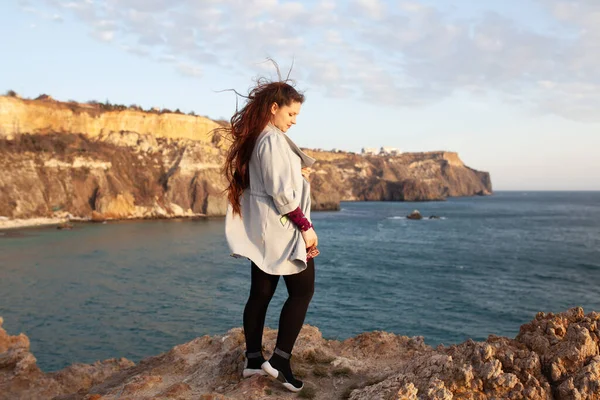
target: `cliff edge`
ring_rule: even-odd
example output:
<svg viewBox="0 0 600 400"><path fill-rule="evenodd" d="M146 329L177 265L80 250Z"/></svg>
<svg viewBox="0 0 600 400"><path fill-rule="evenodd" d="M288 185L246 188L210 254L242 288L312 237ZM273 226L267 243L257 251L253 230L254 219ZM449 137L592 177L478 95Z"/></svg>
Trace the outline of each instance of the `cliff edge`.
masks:
<svg viewBox="0 0 600 400"><path fill-rule="evenodd" d="M468 340L458 345L430 347L424 344L422 337L409 337L378 331L361 334L343 341L324 339L317 328L305 324L296 344L292 361L295 372L306 384L299 396L304 398L365 400L382 399L412 400L491 399L570 400L598 399L600 395L599 313L593 312L585 315L582 308L574 308L560 314L538 313L532 321L521 326L519 334L513 339L491 335L483 342ZM29 352L29 340L25 335L11 336L4 331L0 317L0 399L110 400L117 399L165 399L246 400L298 398L277 383L261 376L242 379L244 340L242 329L236 328L221 336L204 336L177 346L165 353L145 359L136 364L125 359L111 359L89 365L75 364L57 372L44 373L37 367L35 357ZM266 329L264 339L266 349L273 349L277 331Z"/></svg>

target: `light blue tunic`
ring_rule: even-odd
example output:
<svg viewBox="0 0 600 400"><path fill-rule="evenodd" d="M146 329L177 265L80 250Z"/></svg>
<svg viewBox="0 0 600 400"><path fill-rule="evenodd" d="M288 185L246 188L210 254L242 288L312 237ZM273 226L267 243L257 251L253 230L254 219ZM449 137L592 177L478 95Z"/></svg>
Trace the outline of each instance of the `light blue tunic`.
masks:
<svg viewBox="0 0 600 400"><path fill-rule="evenodd" d="M272 124L268 124L258 138L249 162L250 187L245 190L240 198L242 217L233 214L231 205L228 206L225 222L226 238L233 257L246 257L255 263L264 272L274 275L287 275L299 273L306 268L306 246L300 231L285 215L299 207L310 221L310 183L302 176L301 168L311 166L316 160L303 153L287 135Z"/></svg>

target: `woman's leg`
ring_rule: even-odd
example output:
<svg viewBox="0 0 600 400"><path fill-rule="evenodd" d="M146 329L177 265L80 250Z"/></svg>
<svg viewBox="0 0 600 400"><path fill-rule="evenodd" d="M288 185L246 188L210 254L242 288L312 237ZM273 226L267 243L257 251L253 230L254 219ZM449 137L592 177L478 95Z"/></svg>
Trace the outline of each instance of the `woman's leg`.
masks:
<svg viewBox="0 0 600 400"><path fill-rule="evenodd" d="M251 271L251 283L250 294L244 310L243 319L244 331L246 342L246 352L251 354L261 352L262 348L262 337L264 328L265 318L268 306L276 289L279 278L279 276L267 274L261 270L252 262Z"/></svg>
<svg viewBox="0 0 600 400"><path fill-rule="evenodd" d="M300 273L291 275L284 276L284 278L289 295L282 309L279 322L279 328L276 347L286 353L291 353L296 340L303 325L308 307L314 292L315 276L314 259L309 259L305 270Z"/></svg>
<svg viewBox="0 0 600 400"><path fill-rule="evenodd" d="M315 271L314 266L314 259L309 259L307 268L298 274L284 276L289 296L284 305L280 316L278 336L276 346L273 355L269 361L263 368L267 373L281 381L285 387L294 392L301 390L303 387L303 382L294 378L290 364L291 352L303 324L308 307L314 292Z"/></svg>

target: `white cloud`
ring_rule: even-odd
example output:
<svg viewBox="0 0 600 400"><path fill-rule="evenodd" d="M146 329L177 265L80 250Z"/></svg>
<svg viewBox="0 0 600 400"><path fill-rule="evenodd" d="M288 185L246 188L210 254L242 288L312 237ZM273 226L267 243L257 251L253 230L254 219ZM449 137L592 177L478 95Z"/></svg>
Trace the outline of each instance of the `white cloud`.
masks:
<svg viewBox="0 0 600 400"><path fill-rule="evenodd" d="M100 40L112 42L129 52L170 63L183 75L199 77L207 65L255 74L257 63L269 56L286 65L295 60L293 75L301 84L334 96L359 96L367 101L408 106L417 106L439 101L458 91L464 91L479 96L486 93L498 93L509 102L528 104L540 112L548 112L579 120L600 120L600 113L594 111L600 107L600 51L600 3L596 0L533 0L549 10L560 33L542 33L491 12L469 19L457 19L417 0L392 1L368 0L306 2L279 0L19 0L31 13L43 6L70 13L89 24L92 35Z"/></svg>
<svg viewBox="0 0 600 400"><path fill-rule="evenodd" d="M177 57L171 54L163 54L165 55L161 55L157 58L159 62L172 63L177 62Z"/></svg>
<svg viewBox="0 0 600 400"><path fill-rule="evenodd" d="M416 1L401 1L399 5L402 10L406 12L413 13L417 13L425 11L427 11L428 7Z"/></svg>
<svg viewBox="0 0 600 400"><path fill-rule="evenodd" d="M332 29L330 29L325 32L325 38L327 42L334 45L341 44L343 41L340 32L337 31Z"/></svg>
<svg viewBox="0 0 600 400"><path fill-rule="evenodd" d="M112 42L115 36L115 32L113 31L106 30L102 30L100 31L96 31L92 33L93 36L102 41L108 42Z"/></svg>
<svg viewBox="0 0 600 400"><path fill-rule="evenodd" d="M120 44L119 47L123 50L132 54L143 57L147 57L151 55L151 52L149 48L137 45L138 46L131 46L123 44ZM161 60L159 59L159 61L163 61Z"/></svg>
<svg viewBox="0 0 600 400"><path fill-rule="evenodd" d="M178 64L177 68L179 72L186 76L193 77L202 77L203 75L202 69L198 67L193 65L185 64Z"/></svg>
<svg viewBox="0 0 600 400"><path fill-rule="evenodd" d="M600 106L600 70L598 66L600 62L600 2L593 0L537 0L547 8L564 27L570 28L571 34L569 38L561 40L556 47L552 65L553 73L548 75L548 81L552 81L552 87L544 87L539 91L541 109L565 116L573 119L585 121L600 121L600 114L597 110Z"/></svg>
<svg viewBox="0 0 600 400"><path fill-rule="evenodd" d="M91 0L77 1L66 2L62 2L58 0L46 0L46 2L55 7L63 10L72 12L78 17L87 22L94 22L97 17L96 12L98 8L101 8L101 6L97 8L95 4Z"/></svg>
<svg viewBox="0 0 600 400"><path fill-rule="evenodd" d="M369 17L376 20L381 19L385 11L385 7L381 0L354 0L354 4L360 16L360 13L365 13Z"/></svg>
<svg viewBox="0 0 600 400"><path fill-rule="evenodd" d="M19 4L21 6L21 10L27 13L33 14L45 20L50 20L55 22L62 23L64 20L62 16L58 14L54 13L48 13L32 6L30 2L20 1Z"/></svg>
<svg viewBox="0 0 600 400"><path fill-rule="evenodd" d="M32 7L29 3L24 3L27 5L24 5L21 7L22 11L29 13L36 14L40 13L39 12L36 8Z"/></svg>
<svg viewBox="0 0 600 400"><path fill-rule="evenodd" d="M287 3L282 3L280 12L279 17L285 19L293 19L304 15L306 11L304 5L299 2L285 2Z"/></svg>

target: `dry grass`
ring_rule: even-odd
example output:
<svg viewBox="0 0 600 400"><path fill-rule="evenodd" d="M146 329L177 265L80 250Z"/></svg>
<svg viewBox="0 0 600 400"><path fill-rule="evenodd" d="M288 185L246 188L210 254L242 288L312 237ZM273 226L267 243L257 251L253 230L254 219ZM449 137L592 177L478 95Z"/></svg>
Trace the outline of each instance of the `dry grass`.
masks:
<svg viewBox="0 0 600 400"><path fill-rule="evenodd" d="M310 386L306 386L298 393L298 397L306 399L314 399L316 396L316 390L314 387Z"/></svg>
<svg viewBox="0 0 600 400"><path fill-rule="evenodd" d="M343 368L338 368L333 370L332 373L335 376L349 376L352 374L352 370L348 367L341 367Z"/></svg>
<svg viewBox="0 0 600 400"><path fill-rule="evenodd" d="M329 375L329 373L326 367L319 365L318 365L314 367L313 371L313 375L317 377L328 377Z"/></svg>
<svg viewBox="0 0 600 400"><path fill-rule="evenodd" d="M311 364L328 364L335 360L335 357L331 356L329 356L319 351L311 351L306 355L305 360L307 362Z"/></svg>
<svg viewBox="0 0 600 400"><path fill-rule="evenodd" d="M6 150L14 153L31 152L45 152L63 155L64 154L78 153L90 151L98 152L103 145L99 143L91 141L83 135L54 133L48 134L19 134L15 136L13 140L0 139L0 150Z"/></svg>
<svg viewBox="0 0 600 400"><path fill-rule="evenodd" d="M307 376L307 372L305 369L299 368L293 368L294 374L297 377L303 378Z"/></svg>

